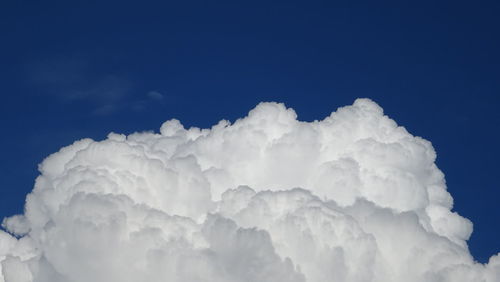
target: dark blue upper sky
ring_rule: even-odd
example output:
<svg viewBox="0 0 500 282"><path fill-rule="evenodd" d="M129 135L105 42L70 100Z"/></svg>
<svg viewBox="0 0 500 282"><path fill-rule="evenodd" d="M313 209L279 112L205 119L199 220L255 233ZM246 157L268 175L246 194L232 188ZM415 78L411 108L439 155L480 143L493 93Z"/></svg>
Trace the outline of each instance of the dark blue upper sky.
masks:
<svg viewBox="0 0 500 282"><path fill-rule="evenodd" d="M438 165L446 175L449 190L456 201L454 210L475 222L470 244L471 252L481 262L500 250L500 187L497 170L500 157L500 1L415 1L411 4L351 1L300 2L284 1L157 1L31 1L19 0L0 2L0 127L2 134L0 141L0 217L22 212L25 195L32 189L38 163L49 154L77 139L88 137L101 140L110 131L125 133L146 130L157 130L163 121L175 117L188 126L206 127L223 118L233 120L244 115L260 101L279 101L295 109L302 120L322 119L337 108L351 103L358 97L369 97L379 103L387 114L410 131L431 141L438 152Z"/></svg>

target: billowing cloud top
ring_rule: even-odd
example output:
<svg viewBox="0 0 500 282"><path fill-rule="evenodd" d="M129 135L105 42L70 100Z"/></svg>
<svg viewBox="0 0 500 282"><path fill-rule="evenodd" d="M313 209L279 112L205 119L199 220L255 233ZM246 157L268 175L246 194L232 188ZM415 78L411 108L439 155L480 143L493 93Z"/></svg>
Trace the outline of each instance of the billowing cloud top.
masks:
<svg viewBox="0 0 500 282"><path fill-rule="evenodd" d="M3 225L7 232L0 231L1 282L123 282L142 281L279 282L372 281L382 282L441 281L500 281L500 257L494 255L487 264L476 263L468 250L466 242L472 231L472 222L451 211L453 200L447 191L443 174L434 163L436 154L428 141L410 134L385 115L378 105L367 99L357 99L353 105L341 108L322 121L299 122L294 111L276 103L261 103L245 117L231 124L224 120L210 129L184 128L178 120L167 121L161 126L160 133L110 134L105 141L80 140L45 159L39 167L41 173L26 200L25 213L5 219Z"/></svg>

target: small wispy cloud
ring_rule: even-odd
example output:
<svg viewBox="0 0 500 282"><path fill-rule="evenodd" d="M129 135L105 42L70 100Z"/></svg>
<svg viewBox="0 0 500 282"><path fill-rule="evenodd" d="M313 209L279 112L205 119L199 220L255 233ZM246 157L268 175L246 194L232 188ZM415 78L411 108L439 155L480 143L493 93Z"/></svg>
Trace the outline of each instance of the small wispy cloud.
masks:
<svg viewBox="0 0 500 282"><path fill-rule="evenodd" d="M119 107L116 107L118 106L111 104L107 104L109 105L106 105L98 107L91 112L91 115L98 116L102 116L109 115L113 113L118 111Z"/></svg>
<svg viewBox="0 0 500 282"><path fill-rule="evenodd" d="M71 105L84 101L92 109L89 109L89 115L96 116L101 116L110 115L118 112L129 111L140 112L173 99L173 95L166 95L160 91L153 89L146 91L139 91L133 87L133 83L122 75L107 72L99 70L86 59L79 57L62 57L47 59L28 64L28 73L30 80L40 88L45 95L50 95L62 101Z"/></svg>
<svg viewBox="0 0 500 282"><path fill-rule="evenodd" d="M150 99L157 100L163 100L164 96L160 92L156 91L151 91L147 93L147 95Z"/></svg>
<svg viewBox="0 0 500 282"><path fill-rule="evenodd" d="M111 104L107 104L99 107L92 111L92 115L102 116L111 114L116 112L123 111L128 111L141 112L147 109L155 106L159 104L163 104L164 99L169 96L165 96L157 91L149 91L144 95L137 97L133 99L129 99L118 102Z"/></svg>
<svg viewBox="0 0 500 282"><path fill-rule="evenodd" d="M118 74L105 72L97 70L89 61L82 58L71 57L62 57L52 58L30 63L27 66L27 71L31 81L42 89L44 94L53 96L62 101L69 103L73 103L83 101L89 102L96 109L92 112L111 113L118 109L115 105L127 100L132 92L132 85L129 80Z"/></svg>
<svg viewBox="0 0 500 282"><path fill-rule="evenodd" d="M91 100L98 103L103 104L112 103L120 100L126 97L130 92L130 83L126 80L122 78L115 75L107 75L94 82L90 85L77 89L71 89L66 93L67 99L78 100Z"/></svg>

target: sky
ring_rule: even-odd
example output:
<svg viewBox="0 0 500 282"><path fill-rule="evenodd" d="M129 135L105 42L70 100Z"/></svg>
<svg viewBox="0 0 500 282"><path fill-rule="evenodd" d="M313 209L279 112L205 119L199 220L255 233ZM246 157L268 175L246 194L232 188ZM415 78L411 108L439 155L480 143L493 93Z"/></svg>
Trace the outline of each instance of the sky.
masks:
<svg viewBox="0 0 500 282"><path fill-rule="evenodd" d="M378 103L388 115L413 134L431 141L437 153L437 164L446 176L448 190L454 198L454 210L474 222L474 231L469 241L470 251L481 263L500 250L498 161L500 157L500 71L499 2L495 1L451 1L408 3L333 2L253 1L249 2L221 1L144 2L110 1L3 1L0 5L0 74L1 80L0 127L3 133L0 139L0 216L21 213L26 195L33 187L38 165L45 157L76 140L86 137L101 141L109 132L126 133L158 129L164 121L176 117L186 126L209 127L224 118L232 121L244 115L262 101L277 101L295 109L300 120L310 121L323 119L339 107L351 104L357 97L367 97Z"/></svg>

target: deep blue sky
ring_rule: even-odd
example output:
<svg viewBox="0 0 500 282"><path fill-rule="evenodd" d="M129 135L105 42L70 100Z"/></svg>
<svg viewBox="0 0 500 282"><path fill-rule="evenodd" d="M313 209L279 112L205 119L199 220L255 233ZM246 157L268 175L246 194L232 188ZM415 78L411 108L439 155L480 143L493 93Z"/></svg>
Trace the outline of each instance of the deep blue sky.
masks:
<svg viewBox="0 0 500 282"><path fill-rule="evenodd" d="M0 2L0 129L2 133L0 140L0 217L22 212L25 195L32 189L38 163L49 154L77 139L88 137L101 140L110 131L125 133L146 130L157 130L163 121L175 117L188 126L206 127L223 118L233 120L244 115L260 101L279 101L295 109L302 120L322 119L337 107L351 104L356 97L370 97L380 104L387 114L410 131L431 141L438 152L438 165L445 173L449 189L455 200L455 210L475 223L470 248L477 260L484 261L492 254L500 251L499 163L500 157L500 1L433 1L404 4L400 1L384 5L377 1L314 2L200 1L133 1L29 1L17 0ZM160 92L164 99L156 99L152 91Z"/></svg>

